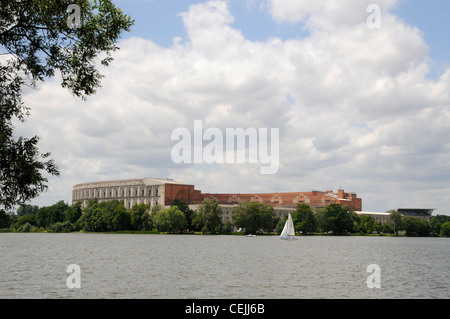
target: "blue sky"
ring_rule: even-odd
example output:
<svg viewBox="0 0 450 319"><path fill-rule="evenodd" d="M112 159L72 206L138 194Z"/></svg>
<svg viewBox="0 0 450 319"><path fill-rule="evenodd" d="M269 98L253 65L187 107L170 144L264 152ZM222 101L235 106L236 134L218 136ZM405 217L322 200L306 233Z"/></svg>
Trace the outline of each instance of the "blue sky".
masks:
<svg viewBox="0 0 450 319"><path fill-rule="evenodd" d="M180 37L184 38L186 36L182 19L178 14L188 10L189 5L207 1L189 0L119 0L115 3L126 13L135 19L136 22L131 33L124 35L124 37L137 36L149 39L162 46L170 46L174 37ZM238 1L234 0L229 2L229 7L235 19L233 26L242 31L242 32L247 39L255 41L264 41L271 36L275 36L285 39L308 35L297 25L280 25L274 22L267 10L261 9L253 5L248 6L246 1Z"/></svg>
<svg viewBox="0 0 450 319"><path fill-rule="evenodd" d="M424 32L424 37L430 48L430 56L436 63L433 70L435 74L441 73L443 68L450 66L450 1L442 0L431 0L427 1L419 0L404 0L397 9L392 10L396 14L406 22L417 27Z"/></svg>
<svg viewBox="0 0 450 319"><path fill-rule="evenodd" d="M204 2L199 0L116 0L116 4L126 13L134 18L136 22L131 33L124 34L124 38L132 36L140 37L151 40L160 46L171 47L174 36L186 39L186 35L182 19L178 14L188 10L189 5ZM439 76L444 68L450 66L450 0L401 0L391 11L408 24L415 26L424 32L424 37L430 48L430 57L434 60L431 77ZM229 8L234 17L233 26L241 31L246 38L253 41L265 41L271 37L278 37L284 40L307 37L309 33L303 29L302 23L278 23L274 21L267 10L256 3L250 4L244 0L230 0Z"/></svg>

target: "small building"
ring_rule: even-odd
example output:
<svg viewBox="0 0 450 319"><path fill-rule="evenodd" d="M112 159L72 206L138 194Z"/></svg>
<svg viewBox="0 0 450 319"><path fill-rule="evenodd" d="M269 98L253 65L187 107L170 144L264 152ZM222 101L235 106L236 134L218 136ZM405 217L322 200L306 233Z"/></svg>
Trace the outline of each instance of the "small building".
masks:
<svg viewBox="0 0 450 319"><path fill-rule="evenodd" d="M398 211L404 218L407 217L415 217L429 222L432 214L435 209L431 209L427 208L423 209L424 208L399 208Z"/></svg>
<svg viewBox="0 0 450 319"><path fill-rule="evenodd" d="M428 221L429 222L432 214L435 209L428 209L408 208L400 208L396 210L402 215L402 218L413 217ZM356 211L357 216L369 216L373 217L377 221L383 223L387 222L392 211L382 212L372 212L360 211Z"/></svg>
<svg viewBox="0 0 450 319"><path fill-rule="evenodd" d="M384 223L388 221L390 214L390 212L371 212L357 211L356 214L361 217L362 216L368 216L372 217L378 222Z"/></svg>

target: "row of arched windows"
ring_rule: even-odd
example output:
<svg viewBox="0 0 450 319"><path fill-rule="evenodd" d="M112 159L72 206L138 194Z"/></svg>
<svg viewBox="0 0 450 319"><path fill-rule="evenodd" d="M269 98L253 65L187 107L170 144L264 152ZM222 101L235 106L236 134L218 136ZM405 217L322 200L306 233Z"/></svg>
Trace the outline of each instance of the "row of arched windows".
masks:
<svg viewBox="0 0 450 319"><path fill-rule="evenodd" d="M140 197L159 197L159 187L155 186L145 187L138 186L136 187L110 187L90 188L81 190L77 190L73 191L73 200L76 201L80 200L99 199L114 199Z"/></svg>

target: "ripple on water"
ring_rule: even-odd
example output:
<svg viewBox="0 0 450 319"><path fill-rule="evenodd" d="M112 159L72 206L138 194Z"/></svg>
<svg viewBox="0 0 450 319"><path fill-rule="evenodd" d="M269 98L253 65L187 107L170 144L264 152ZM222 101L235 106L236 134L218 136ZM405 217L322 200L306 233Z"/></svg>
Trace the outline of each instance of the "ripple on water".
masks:
<svg viewBox="0 0 450 319"><path fill-rule="evenodd" d="M343 237L301 237L295 242L282 241L275 237L263 236L252 238L237 236L146 235L104 234L2 234L0 236L0 274L2 281L0 298L223 298L285 298L450 298L450 283L447 273L450 266L450 240L441 238ZM69 264L78 264L81 269L81 289L69 289L66 285L66 269ZM369 274L366 270L369 264L378 264L381 269L381 289L369 289L365 283Z"/></svg>

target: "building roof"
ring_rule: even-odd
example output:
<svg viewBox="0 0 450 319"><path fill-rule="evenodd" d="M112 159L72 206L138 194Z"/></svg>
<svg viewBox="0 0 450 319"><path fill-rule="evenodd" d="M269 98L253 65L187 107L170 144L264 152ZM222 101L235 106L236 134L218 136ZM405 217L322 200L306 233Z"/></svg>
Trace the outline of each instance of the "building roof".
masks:
<svg viewBox="0 0 450 319"><path fill-rule="evenodd" d="M177 181L172 180L174 179L164 178L136 178L132 179L128 179L110 180L98 181L82 183L75 185L74 187L85 185L96 184L116 183L127 184L125 183L137 182L141 182L147 185L169 184L190 185L183 182Z"/></svg>
<svg viewBox="0 0 450 319"><path fill-rule="evenodd" d="M400 208L399 207L398 212L404 215L422 215L431 216L433 212L436 209L424 208Z"/></svg>

